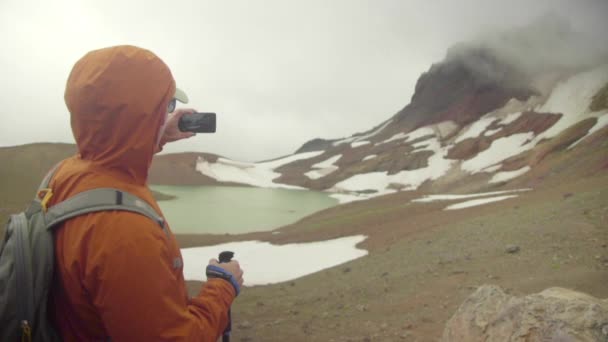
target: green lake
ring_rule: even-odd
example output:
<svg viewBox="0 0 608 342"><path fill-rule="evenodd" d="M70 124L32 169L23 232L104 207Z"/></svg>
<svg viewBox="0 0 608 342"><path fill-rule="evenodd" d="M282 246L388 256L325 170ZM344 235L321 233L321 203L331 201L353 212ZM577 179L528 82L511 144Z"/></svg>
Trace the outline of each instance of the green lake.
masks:
<svg viewBox="0 0 608 342"><path fill-rule="evenodd" d="M247 187L205 186L171 186L151 185L153 190L169 195L176 196L177 198L158 202L173 231L177 233L190 233L235 234L256 231L268 231L289 224L293 223L306 216L326 208L337 205L338 201L321 192L301 190L272 189Z"/></svg>

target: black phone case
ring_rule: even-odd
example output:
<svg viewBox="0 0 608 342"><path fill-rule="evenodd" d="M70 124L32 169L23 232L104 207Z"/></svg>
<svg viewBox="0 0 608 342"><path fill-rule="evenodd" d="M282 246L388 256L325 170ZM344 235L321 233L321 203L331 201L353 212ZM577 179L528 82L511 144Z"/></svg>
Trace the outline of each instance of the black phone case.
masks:
<svg viewBox="0 0 608 342"><path fill-rule="evenodd" d="M216 133L216 113L189 113L183 115L180 119L178 123L178 127L180 131L184 132L207 133Z"/></svg>

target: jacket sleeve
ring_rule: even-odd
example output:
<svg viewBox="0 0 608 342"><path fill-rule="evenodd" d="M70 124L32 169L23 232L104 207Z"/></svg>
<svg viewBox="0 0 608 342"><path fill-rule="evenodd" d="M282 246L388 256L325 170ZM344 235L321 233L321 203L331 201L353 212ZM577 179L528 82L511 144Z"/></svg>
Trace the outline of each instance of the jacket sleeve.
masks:
<svg viewBox="0 0 608 342"><path fill-rule="evenodd" d="M112 226L104 232L102 246L111 246L102 253L93 253L91 260L87 262L85 281L85 286L91 295L93 303L100 314L109 337L114 341L216 341L227 325L228 311L236 294L232 284L222 279L212 279L206 283L196 298L188 300L183 278L176 276L167 238L162 230L148 219L137 214L123 213L111 215Z"/></svg>

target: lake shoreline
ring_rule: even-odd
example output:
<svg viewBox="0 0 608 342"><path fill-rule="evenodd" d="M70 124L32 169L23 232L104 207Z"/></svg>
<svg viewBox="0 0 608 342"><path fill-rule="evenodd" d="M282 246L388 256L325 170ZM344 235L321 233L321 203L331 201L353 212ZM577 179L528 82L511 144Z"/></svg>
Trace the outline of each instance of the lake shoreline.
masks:
<svg viewBox="0 0 608 342"><path fill-rule="evenodd" d="M224 186L174 186L152 185L151 190L158 194L163 196L159 204L172 229L175 234L196 235L230 235L274 231L285 226L296 222L305 217L339 204L337 200L331 197L328 193L306 190L257 188L252 187Z"/></svg>

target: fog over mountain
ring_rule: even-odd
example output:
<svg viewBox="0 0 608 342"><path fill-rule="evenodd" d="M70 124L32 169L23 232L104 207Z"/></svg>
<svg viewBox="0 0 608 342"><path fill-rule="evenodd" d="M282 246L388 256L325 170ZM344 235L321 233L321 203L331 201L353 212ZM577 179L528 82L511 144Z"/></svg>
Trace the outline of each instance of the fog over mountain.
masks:
<svg viewBox="0 0 608 342"><path fill-rule="evenodd" d="M606 45L608 2L601 0L482 1L478 0L453 1L393 0L284 1L270 0L260 4L244 1L223 2L184 0L151 4L146 1L86 1L58 0L51 3L32 0L6 0L0 2L0 43L6 53L0 54L0 103L0 119L7 124L0 127L0 147L35 142L73 142L63 95L66 80L73 63L90 50L117 44L134 44L153 50L170 66L179 86L189 94L192 108L218 112L218 133L168 145L165 153L185 151L208 152L243 160L261 160L291 153L304 142L317 137L334 139L365 131L392 116L409 103L420 75L445 58L447 48L455 46L448 55L459 56L460 42L479 47L483 45L499 52L498 60L515 61L527 71L536 71L548 65L580 66L599 56L595 51ZM466 57L470 65L489 75L497 71ZM527 37L512 42L519 28L530 26ZM542 16L559 17L544 24L530 24ZM591 38L579 38L582 33Z"/></svg>

